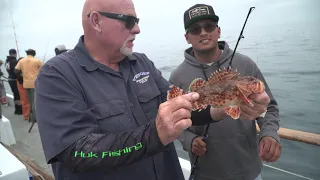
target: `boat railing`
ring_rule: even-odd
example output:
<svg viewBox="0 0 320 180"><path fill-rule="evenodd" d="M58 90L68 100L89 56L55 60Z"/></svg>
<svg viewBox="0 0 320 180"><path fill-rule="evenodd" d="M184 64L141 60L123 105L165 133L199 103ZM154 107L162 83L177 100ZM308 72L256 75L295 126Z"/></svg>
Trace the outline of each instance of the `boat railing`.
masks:
<svg viewBox="0 0 320 180"><path fill-rule="evenodd" d="M278 131L279 136L284 139L301 142L314 145L320 146L320 134L295 130L287 128L280 127ZM1 80L4 81L8 81L12 80L3 76L2 76ZM256 124L257 133L261 132L260 131L260 129L257 123Z"/></svg>
<svg viewBox="0 0 320 180"><path fill-rule="evenodd" d="M301 142L309 144L316 145L320 146L320 134L315 133L307 132L296 130L285 128L280 127L278 131L279 136L284 139ZM259 128L258 124L256 124L256 128L258 133L260 132L260 128Z"/></svg>

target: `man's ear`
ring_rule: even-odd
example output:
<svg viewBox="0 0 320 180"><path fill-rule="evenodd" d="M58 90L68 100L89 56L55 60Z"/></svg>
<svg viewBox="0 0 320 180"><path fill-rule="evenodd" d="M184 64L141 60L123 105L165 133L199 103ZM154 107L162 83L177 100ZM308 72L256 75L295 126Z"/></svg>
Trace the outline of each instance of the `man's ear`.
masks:
<svg viewBox="0 0 320 180"><path fill-rule="evenodd" d="M190 40L189 39L188 34L185 34L185 38L188 44L190 44Z"/></svg>
<svg viewBox="0 0 320 180"><path fill-rule="evenodd" d="M218 27L218 32L219 36L218 36L220 39L221 35L221 29L222 28Z"/></svg>
<svg viewBox="0 0 320 180"><path fill-rule="evenodd" d="M98 13L94 11L94 12L91 13L90 18L90 23L91 25L96 31L101 32L102 30L100 24L100 18L99 13Z"/></svg>

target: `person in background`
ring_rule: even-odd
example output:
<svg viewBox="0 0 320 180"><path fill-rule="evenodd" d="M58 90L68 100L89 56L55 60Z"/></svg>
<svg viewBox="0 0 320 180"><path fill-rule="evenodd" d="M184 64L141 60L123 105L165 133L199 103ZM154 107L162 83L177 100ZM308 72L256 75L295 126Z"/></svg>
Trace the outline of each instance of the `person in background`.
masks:
<svg viewBox="0 0 320 180"><path fill-rule="evenodd" d="M17 85L20 96L20 100L22 107L22 111L24 120L26 120L30 122L30 104L28 100L26 90L23 86L23 78L21 74L17 76ZM22 57L21 56L18 60L18 62L22 59L24 58Z"/></svg>
<svg viewBox="0 0 320 180"><path fill-rule="evenodd" d="M69 50L67 50L65 45L59 45L57 46L56 46L54 50L56 55L58 55L68 51Z"/></svg>
<svg viewBox="0 0 320 180"><path fill-rule="evenodd" d="M234 180L243 179L248 180L261 179L262 161L273 162L277 160L280 156L281 151L280 138L277 132L279 128L279 109L277 103L260 70L257 66L254 61L247 56L239 53L235 53L232 63L232 68L240 73L240 76L253 76L263 81L265 88L265 92L261 94L250 94L249 99L254 103L253 107L243 104L240 107L242 113L239 119L235 120L227 116L222 120L211 125L208 131L208 137L205 141L201 140L206 127L200 126L193 126L184 131L179 139L182 144L184 149L188 152L192 163L194 163L196 156L200 156L195 175L195 179L200 180L206 180L225 179ZM185 37L188 44L193 46L185 50L184 56L185 60L175 69L172 72L169 81L173 84L187 91L191 82L196 78L201 78L205 80L212 74L219 69L228 68L233 52L225 41L219 41L221 30L218 24L219 18L215 13L211 5L197 4L184 11L184 19ZM256 119L261 130L258 139L257 135L255 119ZM256 116L262 111L267 110L265 117ZM200 119L193 119L194 122ZM271 98L262 98L267 96Z"/></svg>
<svg viewBox="0 0 320 180"><path fill-rule="evenodd" d="M10 49L9 52L9 57L8 55L5 63L5 67L7 71L8 75L8 82L10 86L11 90L13 94L15 107L14 114L21 115L22 113L22 107L20 99L20 95L18 89L16 81L17 81L16 76L15 72L14 74L14 69L17 63L17 53L15 49Z"/></svg>
<svg viewBox="0 0 320 180"><path fill-rule="evenodd" d="M43 64L44 63L40 60L34 57L36 55L36 51L32 49L27 49L29 50L26 50L27 57L20 59L15 68L15 72L17 76L21 76L22 74L23 82L23 86L26 90L27 97L30 104L30 119L33 123L34 122L36 121L36 117L34 105L34 91L35 81L38 74Z"/></svg>
<svg viewBox="0 0 320 180"><path fill-rule="evenodd" d="M7 100L5 88L2 79L0 82L0 120L2 117L2 105L7 103L8 102ZM0 76L3 76L3 71L2 73L1 67L3 63L3 62L4 61L0 60Z"/></svg>

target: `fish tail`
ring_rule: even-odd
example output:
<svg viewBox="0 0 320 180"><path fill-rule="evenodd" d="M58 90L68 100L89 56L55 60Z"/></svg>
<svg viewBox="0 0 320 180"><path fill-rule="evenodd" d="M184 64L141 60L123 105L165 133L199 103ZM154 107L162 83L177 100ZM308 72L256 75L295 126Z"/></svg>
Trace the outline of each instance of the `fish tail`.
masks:
<svg viewBox="0 0 320 180"><path fill-rule="evenodd" d="M234 106L232 106L226 107L224 108L227 115L231 116L232 118L236 120L237 119L240 117L241 111L240 106L238 105Z"/></svg>

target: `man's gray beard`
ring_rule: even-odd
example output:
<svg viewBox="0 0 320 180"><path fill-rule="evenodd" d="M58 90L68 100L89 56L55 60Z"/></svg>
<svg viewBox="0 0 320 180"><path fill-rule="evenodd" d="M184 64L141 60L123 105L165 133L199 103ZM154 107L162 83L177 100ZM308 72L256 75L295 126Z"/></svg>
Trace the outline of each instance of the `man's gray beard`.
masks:
<svg viewBox="0 0 320 180"><path fill-rule="evenodd" d="M132 48L125 47L127 46L127 42L130 40L127 40L120 49L120 53L126 56L127 56L131 55L133 51L132 52Z"/></svg>

